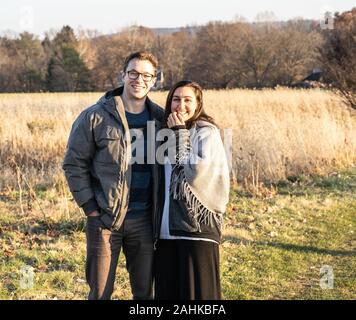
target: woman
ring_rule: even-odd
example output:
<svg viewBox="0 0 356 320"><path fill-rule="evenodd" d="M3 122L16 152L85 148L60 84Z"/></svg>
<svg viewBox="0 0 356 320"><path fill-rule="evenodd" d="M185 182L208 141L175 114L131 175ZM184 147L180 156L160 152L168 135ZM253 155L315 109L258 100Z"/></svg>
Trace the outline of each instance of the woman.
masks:
<svg viewBox="0 0 356 320"><path fill-rule="evenodd" d="M156 246L155 267L155 299L169 299L210 300L221 299L221 295L219 271L219 245L221 237L222 217L228 201L229 189L229 172L224 149L219 131L213 119L204 112L202 90L198 84L190 81L181 81L174 85L168 95L166 103L165 120L166 126L173 131L167 142L168 153L165 159L165 197L163 213L159 220L160 236Z"/></svg>

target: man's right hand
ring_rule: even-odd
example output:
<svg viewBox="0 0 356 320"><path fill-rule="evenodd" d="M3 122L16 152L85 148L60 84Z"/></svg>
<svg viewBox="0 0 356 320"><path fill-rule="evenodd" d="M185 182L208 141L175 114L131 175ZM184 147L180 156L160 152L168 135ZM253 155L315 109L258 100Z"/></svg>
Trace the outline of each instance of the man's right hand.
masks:
<svg viewBox="0 0 356 320"><path fill-rule="evenodd" d="M87 215L89 217L95 217L100 216L100 213L96 210L92 212Z"/></svg>

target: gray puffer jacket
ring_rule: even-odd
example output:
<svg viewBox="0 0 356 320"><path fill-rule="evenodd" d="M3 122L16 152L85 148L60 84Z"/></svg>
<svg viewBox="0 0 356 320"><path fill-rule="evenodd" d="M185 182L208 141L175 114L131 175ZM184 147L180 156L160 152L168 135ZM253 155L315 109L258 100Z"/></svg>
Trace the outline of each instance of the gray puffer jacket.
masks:
<svg viewBox="0 0 356 320"><path fill-rule="evenodd" d="M131 166L129 162L131 154L131 146L130 139L125 139L125 134L128 134L129 129L125 114L124 106L120 97L123 91L123 86L108 92L94 105L83 111L74 122L71 130L63 163L63 167L70 190L77 204L82 207L89 202L95 200L100 210L102 223L109 229L119 229L125 217L128 207L131 178ZM155 121L155 133L159 131L164 115L164 111L147 97L146 104L150 114L150 120ZM153 185L152 191L153 203L153 219L158 209L158 186L163 174L157 165L152 165ZM155 148L159 144L155 142Z"/></svg>

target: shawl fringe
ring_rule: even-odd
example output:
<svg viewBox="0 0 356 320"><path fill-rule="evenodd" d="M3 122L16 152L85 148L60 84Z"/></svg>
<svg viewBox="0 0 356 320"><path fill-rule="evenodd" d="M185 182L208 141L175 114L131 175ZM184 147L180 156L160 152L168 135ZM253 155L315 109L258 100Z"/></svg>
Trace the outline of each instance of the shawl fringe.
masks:
<svg viewBox="0 0 356 320"><path fill-rule="evenodd" d="M183 168L176 174L172 171L172 176L170 190L170 195L172 195L175 200L183 200L187 203L188 213L197 223L198 231L201 232L201 224L204 224L213 227L213 220L221 231L223 224L223 215L214 212L205 207L200 201L194 194L190 186L187 181L184 172Z"/></svg>

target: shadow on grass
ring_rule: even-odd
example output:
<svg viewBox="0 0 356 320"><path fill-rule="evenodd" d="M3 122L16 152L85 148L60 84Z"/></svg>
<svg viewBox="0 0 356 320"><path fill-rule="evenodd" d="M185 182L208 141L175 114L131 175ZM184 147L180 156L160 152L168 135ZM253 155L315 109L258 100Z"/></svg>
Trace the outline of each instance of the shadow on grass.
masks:
<svg viewBox="0 0 356 320"><path fill-rule="evenodd" d="M16 258L21 261L26 265L34 267L37 267L38 262L38 258L36 257L30 256L32 257L27 256L23 254L16 254Z"/></svg>
<svg viewBox="0 0 356 320"><path fill-rule="evenodd" d="M308 253L314 253L327 255L338 256L356 256L356 251L341 250L337 250L322 248L320 248L312 246L307 246L292 244L285 243L271 242L265 243L259 242L255 242L255 244L259 245L270 246L286 250L294 251L298 251Z"/></svg>
<svg viewBox="0 0 356 320"><path fill-rule="evenodd" d="M69 235L75 232L84 232L85 230L86 223L84 219L82 220L61 220L57 222L48 222L43 220L39 221L38 222L38 227L36 227L31 231L39 233L43 232L45 233L49 230L50 232L59 233L62 235Z"/></svg>
<svg viewBox="0 0 356 320"><path fill-rule="evenodd" d="M62 235L70 235L76 232L84 232L86 224L85 220L61 220L57 222L50 221L46 221L42 219L41 220L21 221L13 223L3 223L2 227L4 230L13 231L15 230L24 233L41 235L41 234L57 236Z"/></svg>
<svg viewBox="0 0 356 320"><path fill-rule="evenodd" d="M278 194L283 195L290 194L296 196L315 195L319 195L332 192L344 193L347 192L353 193L356 192L356 176L354 172L346 173L328 176L321 176L299 177L289 177L288 180L277 182L279 183L272 184L273 186L278 188Z"/></svg>
<svg viewBox="0 0 356 320"><path fill-rule="evenodd" d="M47 254L43 254L41 257L37 256L29 256L25 254L17 253L15 258L25 264L21 266L21 269L24 265L29 266L36 268L40 268L40 271L44 271L48 272L55 271L65 271L74 272L78 270L78 266L76 261L70 261L61 257L53 257Z"/></svg>
<svg viewBox="0 0 356 320"><path fill-rule="evenodd" d="M293 183L289 181L282 181L275 183L270 182L266 182L265 185L268 189L271 188L277 189L277 194L279 195L300 197L311 196L318 196L329 195L330 193L334 193L342 196L346 193L352 194L356 193L356 183L355 179L351 179L347 181L340 181L332 179L325 178L324 180L322 179L307 182L301 181L297 181ZM236 195L239 198L253 199L256 198L254 195L240 187L235 189Z"/></svg>
<svg viewBox="0 0 356 320"><path fill-rule="evenodd" d="M247 243L251 245L264 247L268 246L290 251L297 251L307 253L314 253L326 255L339 256L352 256L356 257L356 251L340 250L335 250L323 248L319 248L314 246L309 246L293 244L276 242L269 242L253 241L235 237L233 236L224 236L223 241L227 241L231 242L235 244Z"/></svg>

